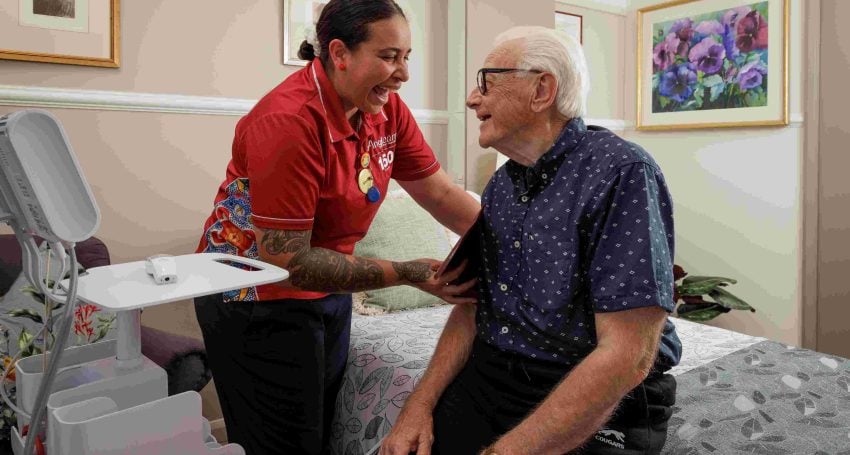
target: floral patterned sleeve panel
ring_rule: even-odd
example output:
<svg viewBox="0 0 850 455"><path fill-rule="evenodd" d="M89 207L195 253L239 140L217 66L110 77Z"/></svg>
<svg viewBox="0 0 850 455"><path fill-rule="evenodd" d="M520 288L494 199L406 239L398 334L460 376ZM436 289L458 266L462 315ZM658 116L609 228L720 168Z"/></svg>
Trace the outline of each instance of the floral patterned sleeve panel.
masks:
<svg viewBox="0 0 850 455"><path fill-rule="evenodd" d="M438 307L372 316L353 315L350 350L342 387L337 399L336 412L332 426L332 453L337 455L369 454L390 430L408 397L423 375L452 307L447 305ZM683 356L680 364L670 374L679 374L764 340L763 339L679 319L673 319L683 346Z"/></svg>

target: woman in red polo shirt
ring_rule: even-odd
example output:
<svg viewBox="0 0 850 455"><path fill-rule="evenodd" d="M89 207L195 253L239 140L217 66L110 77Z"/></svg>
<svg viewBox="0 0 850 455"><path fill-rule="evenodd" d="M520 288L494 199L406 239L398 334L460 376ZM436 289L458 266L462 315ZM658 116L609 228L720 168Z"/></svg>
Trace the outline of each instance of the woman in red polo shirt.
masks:
<svg viewBox="0 0 850 455"><path fill-rule="evenodd" d="M288 281L196 299L195 304L225 421L229 441L241 444L249 454L326 452L334 406L348 352L351 315L351 292L401 285L415 286L453 303L474 303L474 299L459 296L473 285L447 286L456 273L435 280L436 259L399 262L352 257L355 242L364 237L393 178L439 221L460 234L473 223L479 204L448 179L409 111L396 92L409 77L410 29L402 10L393 0L331 0L324 8L316 26L317 43L303 43L298 56L311 62L265 95L237 125L229 164L199 245L198 252L221 252L256 258L284 267L292 273Z"/></svg>

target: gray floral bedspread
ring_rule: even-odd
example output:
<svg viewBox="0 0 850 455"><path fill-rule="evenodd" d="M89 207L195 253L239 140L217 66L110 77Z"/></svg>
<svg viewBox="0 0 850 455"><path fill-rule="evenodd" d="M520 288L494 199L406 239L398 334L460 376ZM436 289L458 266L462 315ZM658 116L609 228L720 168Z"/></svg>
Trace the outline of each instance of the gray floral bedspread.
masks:
<svg viewBox="0 0 850 455"><path fill-rule="evenodd" d="M763 341L691 370L678 376L677 402L671 422L665 454L805 454L823 455L827 454L850 455L850 360L787 346L773 341Z"/></svg>
<svg viewBox="0 0 850 455"><path fill-rule="evenodd" d="M369 453L390 430L407 398L423 374L451 309L449 305L439 307L373 316L354 315L348 364L343 384L336 403L336 413L332 427L332 452L337 455L355 455ZM683 344L683 356L680 365L671 370L671 374L679 374L721 358L731 353L764 340L735 332L678 319L673 320Z"/></svg>

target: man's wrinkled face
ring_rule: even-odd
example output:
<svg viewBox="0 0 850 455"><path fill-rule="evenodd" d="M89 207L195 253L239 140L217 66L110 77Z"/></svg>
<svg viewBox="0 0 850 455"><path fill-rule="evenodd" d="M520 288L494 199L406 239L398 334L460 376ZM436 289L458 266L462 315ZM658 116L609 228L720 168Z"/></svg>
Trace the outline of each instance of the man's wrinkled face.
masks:
<svg viewBox="0 0 850 455"><path fill-rule="evenodd" d="M483 96L477 86L473 89L467 99L467 106L475 111L477 117L481 122L479 128L479 145L484 148L492 147L504 153L505 146L515 139L516 134L529 122L532 112L530 108L530 98L532 94L536 74L523 72L510 72L512 73L486 74L487 92ZM488 55L482 68L516 68L520 49L518 43L509 41L500 45Z"/></svg>

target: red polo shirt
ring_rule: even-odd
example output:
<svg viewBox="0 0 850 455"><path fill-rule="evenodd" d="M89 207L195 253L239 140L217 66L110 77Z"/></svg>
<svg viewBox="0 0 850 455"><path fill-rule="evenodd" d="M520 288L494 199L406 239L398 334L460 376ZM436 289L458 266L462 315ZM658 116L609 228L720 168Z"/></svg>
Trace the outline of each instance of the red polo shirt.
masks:
<svg viewBox="0 0 850 455"><path fill-rule="evenodd" d="M290 76L260 100L254 108L238 122L232 147L232 157L215 200L213 212L206 222L197 252L220 252L256 258L258 245L252 227L283 230L312 230L311 245L351 255L357 241L365 235L387 191L389 179L416 180L427 177L438 171L440 166L407 107L396 93L391 94L388 102L378 114L364 114L360 130L355 132L345 117L341 100L317 59ZM225 300L267 300L287 298L311 299L323 297L328 294L287 289L274 284L225 293ZM370 153L369 167L381 196L379 202L371 203L358 186L357 175L361 168L361 153Z"/></svg>

